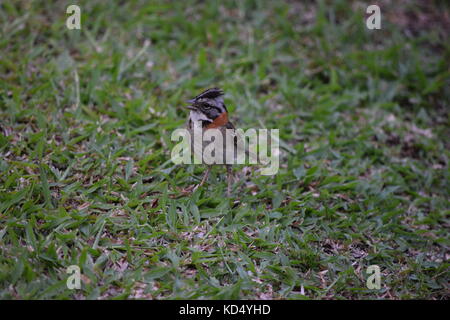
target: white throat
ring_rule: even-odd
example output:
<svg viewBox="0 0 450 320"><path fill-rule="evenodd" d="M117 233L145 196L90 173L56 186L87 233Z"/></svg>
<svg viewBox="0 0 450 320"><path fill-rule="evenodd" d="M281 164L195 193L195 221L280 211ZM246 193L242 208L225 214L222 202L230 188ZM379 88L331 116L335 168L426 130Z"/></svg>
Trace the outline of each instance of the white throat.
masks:
<svg viewBox="0 0 450 320"><path fill-rule="evenodd" d="M205 121L212 122L212 120L207 117L207 116L202 113L198 111L191 110L190 113L190 118L193 122L200 121Z"/></svg>

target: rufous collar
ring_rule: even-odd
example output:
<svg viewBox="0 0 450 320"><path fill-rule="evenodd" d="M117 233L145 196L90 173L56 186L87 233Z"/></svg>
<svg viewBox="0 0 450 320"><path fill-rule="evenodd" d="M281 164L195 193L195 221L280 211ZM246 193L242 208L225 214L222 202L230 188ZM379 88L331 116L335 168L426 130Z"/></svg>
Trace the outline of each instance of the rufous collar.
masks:
<svg viewBox="0 0 450 320"><path fill-rule="evenodd" d="M227 112L223 112L211 123L206 126L206 129L210 129L217 128L224 126L228 123L228 116Z"/></svg>

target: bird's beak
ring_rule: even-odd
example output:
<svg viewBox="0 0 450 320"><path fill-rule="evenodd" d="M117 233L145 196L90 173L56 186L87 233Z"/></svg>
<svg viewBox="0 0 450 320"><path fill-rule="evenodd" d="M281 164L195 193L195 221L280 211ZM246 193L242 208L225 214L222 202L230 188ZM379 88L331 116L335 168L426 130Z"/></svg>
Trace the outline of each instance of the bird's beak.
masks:
<svg viewBox="0 0 450 320"><path fill-rule="evenodd" d="M198 110L196 108L191 105L189 105L187 106L185 107L191 110L195 110L193 111Z"/></svg>
<svg viewBox="0 0 450 320"><path fill-rule="evenodd" d="M195 101L195 99L192 99L185 101L190 104L194 103Z"/></svg>

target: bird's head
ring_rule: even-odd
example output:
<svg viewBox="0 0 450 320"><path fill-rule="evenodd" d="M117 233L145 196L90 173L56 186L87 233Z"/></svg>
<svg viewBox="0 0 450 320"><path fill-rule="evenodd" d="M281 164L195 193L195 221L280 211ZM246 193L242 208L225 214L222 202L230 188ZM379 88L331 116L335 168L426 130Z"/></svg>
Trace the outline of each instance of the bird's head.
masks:
<svg viewBox="0 0 450 320"><path fill-rule="evenodd" d="M196 121L201 121L212 122L224 113L228 113L226 107L224 103L223 96L224 94L222 90L218 88L212 88L203 92L197 96L192 99L187 101L190 104L186 107L191 110L190 115L191 120Z"/></svg>

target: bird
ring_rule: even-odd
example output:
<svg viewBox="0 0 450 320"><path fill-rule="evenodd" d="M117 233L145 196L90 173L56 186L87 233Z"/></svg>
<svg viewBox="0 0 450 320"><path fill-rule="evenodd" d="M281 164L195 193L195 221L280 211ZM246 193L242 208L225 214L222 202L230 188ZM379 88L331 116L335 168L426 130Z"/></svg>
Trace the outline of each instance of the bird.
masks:
<svg viewBox="0 0 450 320"><path fill-rule="evenodd" d="M222 133L223 139L222 138L223 143L220 147L226 149L226 142L225 134L227 129L235 130L234 126L230 121L228 115L228 111L224 103L224 92L219 88L215 87L213 88L209 88L193 98L187 101L189 113L187 126L192 138L195 123L200 123L202 132L203 133L210 129L217 129ZM231 194L233 175L232 165L223 162L226 167L227 173L227 196L230 198ZM211 170L212 165L208 165L200 183L194 187L194 191L204 185L207 180ZM237 142L237 138L235 135L232 142L235 148ZM203 160L202 155L200 155L199 159L202 159L202 163L206 163ZM203 141L202 150L206 147Z"/></svg>

